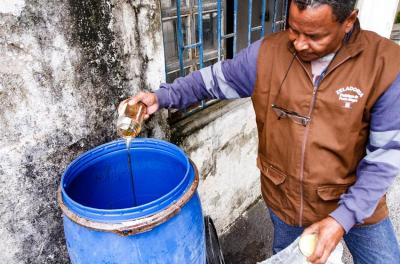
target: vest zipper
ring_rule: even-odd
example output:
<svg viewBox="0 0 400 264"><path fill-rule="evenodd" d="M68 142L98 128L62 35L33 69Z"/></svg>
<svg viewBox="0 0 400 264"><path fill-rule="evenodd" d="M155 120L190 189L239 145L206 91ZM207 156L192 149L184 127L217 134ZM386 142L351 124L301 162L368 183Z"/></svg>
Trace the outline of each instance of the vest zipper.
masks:
<svg viewBox="0 0 400 264"><path fill-rule="evenodd" d="M300 178L300 206L299 221L299 225L301 228L303 224L303 220L304 200L304 189L303 187L304 173L305 153L308 136L310 128L310 124L308 124L305 129L305 130L302 143L301 153L301 157ZM315 105L317 94L318 86L314 86L313 90L313 94L311 103L308 115L310 117Z"/></svg>
<svg viewBox="0 0 400 264"><path fill-rule="evenodd" d="M300 203L299 222L299 226L302 227L303 225L303 221L304 199L304 190L303 185L304 175L304 171L305 155L306 145L310 128L310 122L306 127L304 133L302 144L301 152L300 183ZM313 91L311 103L309 110L308 117L312 118L311 117L311 115L315 106L317 94L318 89L324 78L335 69L341 65L346 61L352 57L346 57L346 58L336 65L326 73L322 79L318 82L318 85L314 85L312 78L303 64L296 56L301 66L302 66L310 80L313 85Z"/></svg>
<svg viewBox="0 0 400 264"><path fill-rule="evenodd" d="M304 169L305 151L310 125L308 124L305 128L305 129L302 142L301 152L300 169L300 173L299 178L300 182L299 187L300 185L300 200L299 219L299 226L302 227L303 223L304 198L303 180L304 176ZM309 110L308 116L311 117L312 108L315 101L314 96L315 98L317 88L313 83L312 77L307 70L307 69L298 57L296 55L296 58L306 73L310 81L313 86L313 95L311 103Z"/></svg>

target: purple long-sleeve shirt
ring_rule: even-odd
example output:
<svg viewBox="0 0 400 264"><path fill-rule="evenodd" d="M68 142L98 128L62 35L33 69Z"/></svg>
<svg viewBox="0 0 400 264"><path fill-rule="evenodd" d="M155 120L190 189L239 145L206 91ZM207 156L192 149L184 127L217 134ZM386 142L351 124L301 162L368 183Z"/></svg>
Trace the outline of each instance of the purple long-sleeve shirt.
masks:
<svg viewBox="0 0 400 264"><path fill-rule="evenodd" d="M356 224L363 223L363 220L372 215L378 203L400 172L400 110L400 73L391 86L379 99L375 104L371 114L370 132L367 155L359 163L356 174L357 179L354 185L349 188L348 192L342 195L337 209L330 214L334 218L340 223L347 232ZM230 99L248 97L252 95L256 78L256 69L258 53L261 43L261 39L237 54L234 59L222 61L211 66L192 73L185 77L176 79L173 84L162 84L156 93L161 108L184 108L201 100L214 98L219 99Z"/></svg>

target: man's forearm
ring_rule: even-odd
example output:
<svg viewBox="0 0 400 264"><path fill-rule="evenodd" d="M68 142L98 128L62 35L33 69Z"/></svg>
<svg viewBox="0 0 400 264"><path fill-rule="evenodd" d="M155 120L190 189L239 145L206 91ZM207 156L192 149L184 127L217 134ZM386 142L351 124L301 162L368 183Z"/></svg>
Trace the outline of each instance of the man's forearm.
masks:
<svg viewBox="0 0 400 264"><path fill-rule="evenodd" d="M212 97L205 88L205 85L202 79L200 72L197 71L192 73L185 77L176 79L172 84L165 83L161 85L159 89L155 91L159 102L160 108L184 108L202 100L208 99Z"/></svg>

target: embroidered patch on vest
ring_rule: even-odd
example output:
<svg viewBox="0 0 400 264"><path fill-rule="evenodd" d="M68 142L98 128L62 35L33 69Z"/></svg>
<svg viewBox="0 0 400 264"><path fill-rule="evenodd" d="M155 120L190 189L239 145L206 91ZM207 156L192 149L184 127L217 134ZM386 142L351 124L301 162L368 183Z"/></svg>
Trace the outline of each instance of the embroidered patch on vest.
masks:
<svg viewBox="0 0 400 264"><path fill-rule="evenodd" d="M362 98L364 96L363 92L358 88L351 86L347 86L347 87L336 90L336 94L338 95L338 99L343 102L344 102L344 107L347 108L352 108L352 104L357 103L361 97Z"/></svg>

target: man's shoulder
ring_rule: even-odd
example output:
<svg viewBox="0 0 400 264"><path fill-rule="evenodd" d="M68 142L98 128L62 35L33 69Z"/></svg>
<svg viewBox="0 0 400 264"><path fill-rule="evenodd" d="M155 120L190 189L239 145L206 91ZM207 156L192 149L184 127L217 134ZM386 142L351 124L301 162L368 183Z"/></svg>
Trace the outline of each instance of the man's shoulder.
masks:
<svg viewBox="0 0 400 264"><path fill-rule="evenodd" d="M374 49L385 49L383 50L399 53L400 51L400 46L393 41L384 37L381 36L375 32L367 30L361 30L361 41L365 43L365 47L367 48Z"/></svg>
<svg viewBox="0 0 400 264"><path fill-rule="evenodd" d="M289 45L289 40L287 31L280 31L282 32L273 33L265 37L264 36L263 43L271 47L287 47L288 43Z"/></svg>

